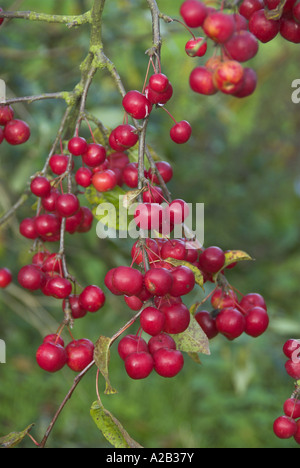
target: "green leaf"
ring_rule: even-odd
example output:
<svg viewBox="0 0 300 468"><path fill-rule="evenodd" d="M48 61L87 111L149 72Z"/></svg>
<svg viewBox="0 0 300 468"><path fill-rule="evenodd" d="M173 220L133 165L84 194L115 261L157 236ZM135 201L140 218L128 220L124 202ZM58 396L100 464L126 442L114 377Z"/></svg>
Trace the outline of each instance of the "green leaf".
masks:
<svg viewBox="0 0 300 468"><path fill-rule="evenodd" d="M91 416L99 430L101 431L103 435L112 446L116 448L144 448L130 437L119 421L107 410L103 406L99 401L95 401L92 405L90 412Z"/></svg>
<svg viewBox="0 0 300 468"><path fill-rule="evenodd" d="M106 337L104 336L100 336L95 345L94 355L94 359L97 366L101 373L105 379L106 383L106 387L105 394L116 394L118 390L116 390L111 386L109 378L109 368L110 352L111 338Z"/></svg>
<svg viewBox="0 0 300 468"><path fill-rule="evenodd" d="M187 353L195 358L195 354L201 353L206 355L210 355L209 341L206 335L191 313L191 320L188 328L182 333L176 335L172 335L172 337L175 341L178 349L183 352Z"/></svg>
<svg viewBox="0 0 300 468"><path fill-rule="evenodd" d="M30 431L34 425L35 424L30 424L27 428L20 432L12 432L4 437L0 438L0 447L5 448L13 448L19 444L26 436Z"/></svg>
<svg viewBox="0 0 300 468"><path fill-rule="evenodd" d="M174 259L172 258L168 258L163 261L170 263L174 266L185 266L191 269L193 272L195 276L195 278L196 284L197 284L203 289L204 282L204 278L202 273L201 270L194 265L186 261Z"/></svg>

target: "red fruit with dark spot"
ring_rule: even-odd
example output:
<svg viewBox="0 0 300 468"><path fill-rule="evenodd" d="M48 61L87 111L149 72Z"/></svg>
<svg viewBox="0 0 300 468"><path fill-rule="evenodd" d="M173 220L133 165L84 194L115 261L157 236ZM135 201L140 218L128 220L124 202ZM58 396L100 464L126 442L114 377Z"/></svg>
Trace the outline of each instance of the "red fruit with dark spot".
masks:
<svg viewBox="0 0 300 468"><path fill-rule="evenodd" d="M168 295L172 287L173 282L173 278L171 272L164 268L152 268L145 273L144 282L146 288L152 295L159 296L163 296Z"/></svg>

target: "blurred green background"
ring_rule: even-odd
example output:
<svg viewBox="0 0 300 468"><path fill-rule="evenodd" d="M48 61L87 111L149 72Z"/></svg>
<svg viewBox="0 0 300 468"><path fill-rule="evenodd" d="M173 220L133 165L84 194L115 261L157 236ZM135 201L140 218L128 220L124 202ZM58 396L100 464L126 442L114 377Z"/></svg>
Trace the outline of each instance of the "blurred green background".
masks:
<svg viewBox="0 0 300 468"><path fill-rule="evenodd" d="M224 95L205 97L192 93L188 85L189 72L204 59L190 59L183 50L190 34L177 23L163 26L162 71L168 75L174 87L174 96L167 107L177 120L188 119L194 128L190 144L179 146L170 141L169 133L172 123L165 111L155 110L151 118L148 141L163 159L173 163L174 177L169 187L173 194L188 201L205 203L205 246L218 245L224 249L243 249L256 259L228 272L227 280L243 293L258 292L265 296L271 319L270 328L266 334L256 340L244 335L233 343L219 336L211 344L211 355L202 357L201 367L187 358L183 373L169 381L154 375L144 381L129 381L114 346L112 350L110 369L112 385L119 391L117 395L103 397L103 403L123 424L131 436L147 448L298 448L293 441L281 441L272 434L273 420L281 415L283 403L293 391L293 381L285 374L282 347L286 339L299 336L300 280L300 176L299 139L300 105L293 104L291 82L300 77L299 60L299 45L293 45L279 37L269 44L261 45L258 55L248 64L258 72L259 84L255 95L241 101ZM52 417L73 382L74 374L67 369L55 375L47 375L36 366L35 352L45 334L55 332L62 318L61 304L56 299L49 299L20 289L16 280L18 269L31 261L31 244L19 235L18 223L32 212L32 198L0 233L0 264L13 270L15 283L0 294L0 337L6 341L8 363L0 365L0 436L23 429L31 423L36 423L31 434L40 441ZM85 56L89 42L89 27L68 29L64 26L14 20L1 27L0 65L1 77L7 82L9 96L20 96L71 89L79 80L79 64ZM31 140L20 148L1 144L0 185L0 207L3 212L17 200L31 175L42 166L55 137L64 108L61 101L42 101L27 105L14 105L16 116L28 121L32 130ZM146 51L151 45L151 23L145 0L106 0L103 31L106 53L115 63L127 89L142 89L147 65ZM102 285L106 271L117 264L129 264L131 243L127 241L99 241L94 228L89 234L68 236L67 253L70 269L83 285L94 284ZM47 447L109 447L89 415L90 406L96 398L95 383L97 373L93 369L82 381L57 422ZM122 300L108 293L105 308L76 322L72 332L75 338L87 337L94 341L101 335L111 336L133 315ZM108 75L99 71L91 88L88 101L88 110L96 115L109 127L122 123L121 99ZM1 5L4 10L31 10L62 14L77 14L90 8L92 0L22 0L3 0ZM179 17L180 0L158 0L160 10L171 16ZM188 305L203 298L203 292L198 288L187 300ZM32 445L29 439L21 443L24 448ZM100 390L105 388L100 380Z"/></svg>

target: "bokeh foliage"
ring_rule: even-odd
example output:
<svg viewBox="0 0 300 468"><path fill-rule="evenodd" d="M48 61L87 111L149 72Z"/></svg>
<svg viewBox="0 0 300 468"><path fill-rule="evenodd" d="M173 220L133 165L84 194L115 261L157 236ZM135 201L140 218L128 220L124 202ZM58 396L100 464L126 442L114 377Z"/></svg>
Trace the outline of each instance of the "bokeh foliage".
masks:
<svg viewBox="0 0 300 468"><path fill-rule="evenodd" d="M188 87L188 76L197 61L186 56L183 48L189 36L185 29L176 23L163 26L162 71L168 74L176 92L168 107L176 119L188 119L194 128L191 144L177 147L169 138L171 122L164 111L155 111L149 126L149 142L162 158L173 163L175 176L169 187L175 196L194 202L205 202L205 245L218 245L225 249L246 250L256 261L241 265L228 273L228 280L243 293L259 292L265 296L271 317L270 329L263 337L256 339L243 337L232 343L219 336L211 343L211 356L202 356L202 367L187 359L182 373L170 382L155 375L145 381L133 382L128 379L116 351L112 350L110 369L112 384L119 390L117 395L103 397L103 403L122 423L131 436L145 447L206 448L257 448L296 447L292 441L279 441L272 433L273 420L282 413L282 406L293 390L293 381L284 373L284 359L281 349L285 339L300 336L299 317L300 302L299 289L300 266L299 225L300 188L299 129L300 118L299 107L291 101L291 82L299 76L299 45L289 44L278 36L271 44L260 45L259 53L250 63L258 71L259 85L255 94L243 101L220 95L207 98L195 95ZM23 291L16 282L0 295L0 336L7 344L7 364L0 367L0 435L22 430L31 423L36 423L32 433L38 441L73 381L73 372L66 370L56 375L46 375L35 365L35 351L46 333L55 331L62 317L61 305L56 301ZM0 55L1 78L7 82L9 96L20 96L72 89L79 79L79 66L88 48L88 26L69 30L63 25L50 25L13 20L0 29L1 42ZM41 167L57 131L64 104L59 101L43 101L28 105L14 105L16 115L28 121L32 129L32 138L25 146L13 148L1 144L0 187L0 207L3 212L16 201L33 173ZM151 45L151 23L145 0L107 0L103 29L106 53L115 63L127 89L141 89L147 66L145 52ZM104 275L110 267L129 263L131 243L127 241L99 241L94 230L83 236L68 236L67 254L71 270L83 284L103 284ZM106 443L89 416L89 409L95 399L95 372L91 371L81 383L60 418L49 441L49 447L105 447ZM95 341L101 335L112 336L132 315L122 299L109 295L103 311L76 322L73 333L76 338L87 337ZM18 222L32 214L32 198L1 233L0 264L12 269L15 279L19 268L31 260L30 244L18 234ZM122 123L121 99L107 73L98 73L90 91L87 108L109 127ZM16 1L2 0L2 8L73 14L82 12L91 7L91 0L43 0L22 0ZM164 13L178 18L180 0L158 0L159 6ZM189 304L204 296L198 288L188 300ZM22 446L30 446L29 438Z"/></svg>

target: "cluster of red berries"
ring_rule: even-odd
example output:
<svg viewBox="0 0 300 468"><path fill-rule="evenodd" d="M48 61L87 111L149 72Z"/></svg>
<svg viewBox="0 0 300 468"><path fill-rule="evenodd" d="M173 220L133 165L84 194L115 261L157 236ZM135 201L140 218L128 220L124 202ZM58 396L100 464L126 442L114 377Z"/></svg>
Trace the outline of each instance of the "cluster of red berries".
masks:
<svg viewBox="0 0 300 468"><path fill-rule="evenodd" d="M59 334L52 334L46 336L36 352L36 359L39 366L44 370L51 373L57 372L60 370L66 365L72 370L76 372L80 372L86 368L93 360L94 350L94 344L88 339L84 338L70 341L66 347L64 341Z"/></svg>
<svg viewBox="0 0 300 468"><path fill-rule="evenodd" d="M160 72L150 76L148 84L142 92L135 90L129 91L124 97L122 103L125 112L134 119L138 120L147 118L152 111L153 106L162 107L173 97L173 88L167 76ZM112 148L118 151L126 149L130 146L134 146L138 140L138 136L134 127L130 125L126 124L117 127L113 130L110 136L110 144ZM173 141L178 144L184 144L190 139L192 132L191 125L185 120L178 122L171 116L175 123L170 131L170 136ZM127 130L124 136L124 129Z"/></svg>
<svg viewBox="0 0 300 468"><path fill-rule="evenodd" d="M296 3L297 0L287 0L281 14L278 13L278 19L270 19L266 13L278 7L280 0L245 0L240 4L238 13L219 11L198 0L185 0L181 6L180 13L187 28L201 28L205 37L197 37L191 32L194 38L186 43L186 51L189 56L196 57L201 57L206 54L208 41L212 41L215 47L214 55L202 66L197 66L191 73L189 82L192 90L197 93L205 95L214 95L219 91L240 98L250 96L255 91L257 84L257 74L253 68L243 66L244 62L247 62L257 54L259 47L259 42L266 43L275 38L280 31L281 36L291 42L300 43L300 3Z"/></svg>
<svg viewBox="0 0 300 468"><path fill-rule="evenodd" d="M214 311L198 310L195 315L195 318L210 340L219 334L224 335L227 339L232 340L236 339L244 333L252 337L256 337L260 336L267 330L269 323L269 318L266 305L263 297L257 293L249 293L245 295L239 300L237 294L231 289L225 291L221 288L217 288L213 294L210 301Z"/></svg>
<svg viewBox="0 0 300 468"><path fill-rule="evenodd" d="M0 108L0 145L4 140L9 144L14 146L23 144L23 143L27 142L30 137L31 133L29 125L25 121L14 118L14 111L12 107L7 105L2 105Z"/></svg>
<svg viewBox="0 0 300 468"><path fill-rule="evenodd" d="M300 399L299 401L300 393L300 340L290 339L283 345L283 353L288 359L285 365L286 370L289 376L290 376L297 381L295 390L290 398L285 401L283 406L284 414L275 420L273 426L273 430L276 436L281 439L289 439L293 437L298 444L300 444Z"/></svg>

